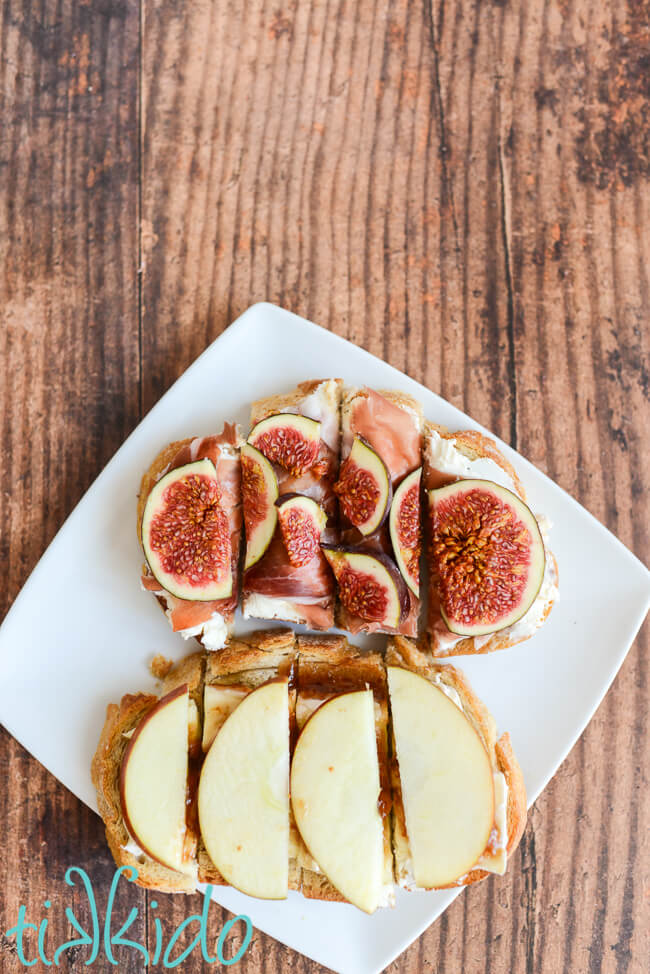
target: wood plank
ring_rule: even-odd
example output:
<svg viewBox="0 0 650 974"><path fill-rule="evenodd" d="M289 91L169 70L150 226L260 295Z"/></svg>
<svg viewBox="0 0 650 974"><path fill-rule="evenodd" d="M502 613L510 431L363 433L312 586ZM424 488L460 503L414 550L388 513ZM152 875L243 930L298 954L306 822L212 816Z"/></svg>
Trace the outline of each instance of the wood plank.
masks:
<svg viewBox="0 0 650 974"><path fill-rule="evenodd" d="M495 19L495 43L503 38L496 65L502 94L501 143L503 147L506 226L513 292L517 432L520 450L578 498L641 556L648 553L648 454L643 449L648 390L642 333L649 237L641 230L648 199L641 186L648 173L641 146L647 127L639 94L648 18L631 6L621 13L597 3L576 6L549 3L502 7ZM647 765L647 671L643 651L648 642L640 638L601 709L576 748L535 807L513 872L509 944L506 924L499 945L484 958L483 936L476 937L475 967L549 972L583 970L641 970L649 947L640 889L645 841L637 841L637 829L649 812L640 769Z"/></svg>
<svg viewBox="0 0 650 974"><path fill-rule="evenodd" d="M0 497L0 556L5 567L0 595L0 618L5 613L52 536L140 416L137 291L138 64L139 19L136 1L29 4L11 0L0 8L1 67L0 100L3 128L0 142L0 399L3 487ZM29 918L50 917L48 949L75 936L64 914L65 905L73 906L82 924L90 920L78 882L74 891L63 883L67 867L84 866L99 889L104 905L114 868L99 821L2 730L0 734L0 768L6 787L0 789L0 821L4 854L0 859L0 913L6 930L16 922L19 905L26 904ZM0 968L16 965L11 938L2 937ZM77 969L74 949L61 959L62 970ZM145 897L119 894L118 909ZM124 971L139 970L137 958L124 958ZM53 905L49 913L42 905L48 896ZM28 958L36 944L30 934Z"/></svg>

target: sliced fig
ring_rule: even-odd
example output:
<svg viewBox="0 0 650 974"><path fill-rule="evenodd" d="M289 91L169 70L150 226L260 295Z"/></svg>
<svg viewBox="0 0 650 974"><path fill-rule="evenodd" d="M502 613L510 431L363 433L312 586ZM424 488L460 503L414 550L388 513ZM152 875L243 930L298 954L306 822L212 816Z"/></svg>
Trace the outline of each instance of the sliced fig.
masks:
<svg viewBox="0 0 650 974"><path fill-rule="evenodd" d="M415 596L419 598L421 540L420 503L420 488L422 471L421 467L404 478L395 491L389 515L389 529L391 541L397 565L405 581Z"/></svg>
<svg viewBox="0 0 650 974"><path fill-rule="evenodd" d="M278 464L295 476L299 476L314 465L317 459L320 447L320 423L304 416L287 413L281 413L266 418L255 425L248 438L248 442L262 452L267 459Z"/></svg>
<svg viewBox="0 0 650 974"><path fill-rule="evenodd" d="M408 611L409 601L407 588L397 568L390 558L382 553L374 554L352 549L344 549L328 545L320 545L336 577L341 602L351 613L367 621L379 623L388 629L396 629Z"/></svg>
<svg viewBox="0 0 650 974"><path fill-rule="evenodd" d="M439 582L441 610L445 623L452 633L467 636L483 635L501 630L513 624L527 612L537 595L544 575L545 553L542 537L535 516L518 496L497 484L482 480L462 480L429 492L432 522L432 555Z"/></svg>
<svg viewBox="0 0 650 974"><path fill-rule="evenodd" d="M277 499L276 504L281 533L291 564L299 568L312 561L319 551L320 539L328 518L318 503L311 498L297 493L283 495Z"/></svg>
<svg viewBox="0 0 650 974"><path fill-rule="evenodd" d="M246 570L258 562L266 551L274 534L277 522L277 509L274 505L279 493L277 478L272 466L263 454L247 442L241 449L242 500L246 537L246 552L244 568Z"/></svg>
<svg viewBox="0 0 650 974"><path fill-rule="evenodd" d="M341 467L338 480L334 487L344 515L364 536L372 534L384 521L388 513L392 497L392 484L390 475L383 461L363 437L356 435L350 453Z"/></svg>
<svg viewBox="0 0 650 974"><path fill-rule="evenodd" d="M211 601L229 597L232 592L232 550L228 518L221 504L221 495L214 464L207 458L174 469L161 478L152 489L145 504L142 523L142 544L149 568L163 589L180 599L195 601Z"/></svg>

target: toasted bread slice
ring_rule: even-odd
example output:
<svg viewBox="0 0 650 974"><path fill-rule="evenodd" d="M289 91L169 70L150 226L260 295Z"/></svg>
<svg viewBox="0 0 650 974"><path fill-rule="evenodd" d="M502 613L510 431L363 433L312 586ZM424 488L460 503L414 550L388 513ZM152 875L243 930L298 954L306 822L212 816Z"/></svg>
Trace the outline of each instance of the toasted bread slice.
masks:
<svg viewBox="0 0 650 974"><path fill-rule="evenodd" d="M490 480L513 492L526 502L525 490L514 468L498 449L495 442L474 429L453 433L441 426L426 422L424 439L423 482L426 491L462 479L472 478ZM514 624L500 631L482 636L459 636L450 632L442 618L433 559L429 557L429 591L426 634L423 641L436 657L487 653L512 646L529 638L546 620L558 595L558 565L549 545L549 523L542 515L537 517L545 548L546 564L542 585L536 599L524 617ZM429 507L427 502L425 518L425 538L430 550L431 540Z"/></svg>
<svg viewBox="0 0 650 974"><path fill-rule="evenodd" d="M304 624L315 630L329 629L334 625L334 582L325 558L320 552L307 564L299 567L291 566L279 526L278 524L269 546L261 558L244 573L242 611L245 618L273 619ZM251 427L273 415L286 413L304 416L321 423L321 437L318 456L312 467L299 476L294 476L276 462L272 464L277 477L280 496L293 493L307 495L319 504L328 518L321 540L335 544L339 538L336 523L336 500L333 487L338 472L339 452L339 407L341 379L324 379L304 382L291 392L272 396L253 403L251 413Z"/></svg>
<svg viewBox="0 0 650 974"><path fill-rule="evenodd" d="M379 456L387 469L394 490L407 475L421 466L422 436L424 423L421 406L414 398L402 392L386 390L377 391L365 387L344 389L341 407L341 464L349 457L356 435L361 436ZM337 626L351 633L397 632L416 637L420 602L408 588L408 611L403 617L397 630L388 628L377 622L362 618L349 610L340 602L337 611ZM361 546L366 553L387 555L394 560L387 519L381 527L369 537L365 537L341 514L343 543L352 546Z"/></svg>
<svg viewBox="0 0 650 974"><path fill-rule="evenodd" d="M369 688L374 692L375 720L380 777L380 804L384 825L384 883L386 891L386 903L392 902L393 866L390 832L390 780L388 760L388 710L386 676L381 653L359 651L342 636L298 636L298 694L296 704L296 726L299 733L311 715L323 702L339 694ZM298 834L297 861L301 871L300 882L303 895L309 898L343 902L344 898L325 876Z"/></svg>
<svg viewBox="0 0 650 974"><path fill-rule="evenodd" d="M505 733L497 739L494 719L485 706L474 693L462 674L451 665L432 662L411 640L398 636L389 640L385 658L387 666L398 666L418 674L437 686L459 706L483 742L495 775L502 775L508 788L504 822L495 822L493 850L485 853L467 874L445 888L470 885L486 877L492 872L502 873L505 869L505 860L511 856L520 841L526 822L526 794L522 773L511 746L509 735ZM406 826L395 743L392 737L391 744L390 771L392 792L392 833L396 882L405 888L414 890L415 886L410 866L411 854Z"/></svg>
<svg viewBox="0 0 650 974"><path fill-rule="evenodd" d="M222 648L231 629L238 600L238 570L242 531L242 517L239 450L242 440L237 426L225 423L222 433L217 436L189 438L173 442L159 453L143 476L138 497L137 516L138 539L142 544L142 521L147 498L155 485L168 471L205 457L215 464L221 495L221 502L228 519L231 544L231 561L233 585L231 597L216 601L194 601L178 598L165 590L153 576L147 564L142 565L141 587L155 595L175 632L179 632L185 639L195 637L206 649L213 650Z"/></svg>
<svg viewBox="0 0 650 974"><path fill-rule="evenodd" d="M296 682L295 673L296 651L294 633L286 628L253 633L241 638L231 639L222 652L208 655L205 672L202 751L206 753L219 730L227 718L247 695L257 688L279 677L287 677L289 682L290 728L295 728ZM225 881L207 853L203 840L199 837L198 850L199 880L214 885L225 885ZM289 889L299 889L299 872L295 856L296 833L294 822L290 821Z"/></svg>
<svg viewBox="0 0 650 974"><path fill-rule="evenodd" d="M133 731L160 699L152 694L126 694L119 705L108 704L106 720L91 767L92 780L97 792L98 807L105 824L106 835L110 850L118 866L131 866L139 872L135 883L146 888L169 892L194 892L196 888L196 850L198 839L198 830L189 814L186 838L186 850L188 861L188 874L180 873L163 866L140 850L128 831L123 817L120 796L120 773L123 756ZM197 707L197 719L200 714L203 665L203 654L199 652L184 659L168 673L162 684L162 697L183 684L188 684L190 698Z"/></svg>

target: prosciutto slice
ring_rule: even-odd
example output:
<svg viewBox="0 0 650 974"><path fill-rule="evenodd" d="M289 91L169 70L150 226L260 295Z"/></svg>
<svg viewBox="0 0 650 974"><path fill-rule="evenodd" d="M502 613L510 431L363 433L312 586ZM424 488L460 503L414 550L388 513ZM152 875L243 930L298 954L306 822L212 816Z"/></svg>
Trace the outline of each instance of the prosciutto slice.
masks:
<svg viewBox="0 0 650 974"><path fill-rule="evenodd" d="M300 414L321 422L321 437L317 459L313 466L299 476L293 476L280 466L274 463L280 494L297 493L310 497L317 502L328 516L328 522L322 536L323 542L338 543L338 530L336 521L337 503L333 487L338 473L338 409L331 404L331 389L328 400L323 387L337 380L325 380L302 384L297 391L302 397L291 394L285 398L292 406L283 408L276 398L255 405L251 421L252 426L273 413L288 412ZM334 600L335 582L327 561L320 552L306 565L299 567L291 565L278 525L268 548L260 560L243 575L244 613L248 596L258 595L291 605L291 616L297 616L313 629L330 628L334 623Z"/></svg>
<svg viewBox="0 0 650 974"><path fill-rule="evenodd" d="M348 393L344 409L344 424L341 462L350 452L355 436L361 435L382 459L390 475L394 489L410 473L421 465L422 442L422 420L416 403L411 407L407 397L402 405L380 393L365 387ZM409 589L409 609L397 630L387 630L381 623L371 622L354 615L342 605L340 623L350 634L394 631L406 636L416 636L420 602ZM352 545L370 553L384 553L394 559L387 522L370 536L364 538L354 526L342 518L342 541L347 545Z"/></svg>

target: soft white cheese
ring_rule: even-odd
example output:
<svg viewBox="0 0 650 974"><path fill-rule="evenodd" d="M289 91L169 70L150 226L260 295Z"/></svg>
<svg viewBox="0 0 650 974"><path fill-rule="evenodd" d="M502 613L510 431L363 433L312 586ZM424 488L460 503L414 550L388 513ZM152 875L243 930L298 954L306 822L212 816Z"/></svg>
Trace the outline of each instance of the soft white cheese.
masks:
<svg viewBox="0 0 650 974"><path fill-rule="evenodd" d="M538 516L537 519L544 544L546 556L545 568L541 587L538 595L526 614L514 624L502 632L512 639L520 639L532 635L541 625L550 604L559 598L558 579L554 559L551 555L548 536L551 525L548 519L544 516Z"/></svg>
<svg viewBox="0 0 650 974"><path fill-rule="evenodd" d="M177 631L186 640L198 636L205 648L210 651L218 650L224 647L228 637L228 627L222 614L214 611L208 620L195 626ZM152 593L164 600L167 607L165 613L171 625L172 609L169 602L168 594L164 589Z"/></svg>
<svg viewBox="0 0 650 974"><path fill-rule="evenodd" d="M414 877L412 860L410 856L399 865L397 878L399 886L409 891L414 891L418 889Z"/></svg>
<svg viewBox="0 0 650 974"><path fill-rule="evenodd" d="M339 432L339 417L336 402L336 391L337 385L335 381L331 379L322 381L300 404L300 411L302 415L321 423L321 428L320 432L321 438L331 450L338 454ZM283 412L291 412L291 409L287 409Z"/></svg>
<svg viewBox="0 0 650 974"><path fill-rule="evenodd" d="M452 687L444 683L441 678L439 673L436 673L433 681L438 688L462 711L464 712L464 710L461 699L457 691Z"/></svg>
<svg viewBox="0 0 650 974"><path fill-rule="evenodd" d="M129 839L127 843L121 847L122 849L135 858L141 863L145 861L146 855L145 853L132 836L129 833Z"/></svg>
<svg viewBox="0 0 650 974"><path fill-rule="evenodd" d="M433 468L441 473L465 479L480 479L489 480L516 493L516 488L512 479L500 465L488 457L481 457L474 459L470 459L457 449L455 439L446 439L432 429L427 448L427 458L429 463Z"/></svg>
<svg viewBox="0 0 650 974"><path fill-rule="evenodd" d="M228 635L228 629L224 617L218 612L214 612L206 622L198 624L193 627L179 631L179 634L185 639L198 636L206 649L212 651L223 648L226 642Z"/></svg>
<svg viewBox="0 0 650 974"><path fill-rule="evenodd" d="M382 887L382 892L377 904L377 908L390 907L394 907L395 903L395 896L394 885L391 883L385 883Z"/></svg>
<svg viewBox="0 0 650 974"><path fill-rule="evenodd" d="M276 619L298 623L302 622L304 617L299 612L293 603L254 593L247 596L243 604L243 618Z"/></svg>

